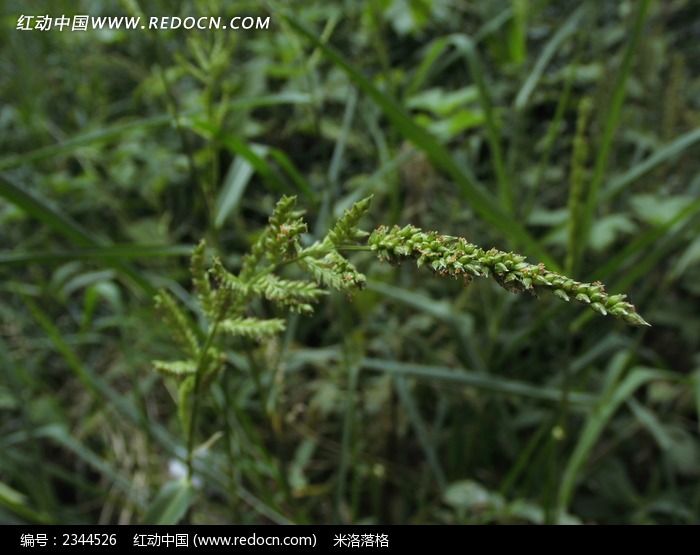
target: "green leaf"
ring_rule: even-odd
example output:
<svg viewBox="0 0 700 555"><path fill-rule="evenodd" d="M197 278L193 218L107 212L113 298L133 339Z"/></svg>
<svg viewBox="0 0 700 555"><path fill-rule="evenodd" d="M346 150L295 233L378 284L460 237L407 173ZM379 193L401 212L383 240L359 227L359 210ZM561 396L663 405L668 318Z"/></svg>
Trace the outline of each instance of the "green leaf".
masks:
<svg viewBox="0 0 700 555"><path fill-rule="evenodd" d="M637 216L645 222L654 225L663 225L673 220L698 197L687 195L675 195L671 197L660 194L640 194L632 197L631 202L632 207Z"/></svg>
<svg viewBox="0 0 700 555"><path fill-rule="evenodd" d="M597 252L603 252L613 244L620 236L633 233L638 229L635 224L626 214L612 214L598 219L593 225L590 237L590 245L593 250Z"/></svg>
<svg viewBox="0 0 700 555"><path fill-rule="evenodd" d="M54 523L54 519L49 515L30 507L26 496L10 487L0 480L0 506L4 507L28 522L43 524L49 524Z"/></svg>
<svg viewBox="0 0 700 555"><path fill-rule="evenodd" d="M449 485L443 495L443 501L455 509L484 511L486 509L500 509L504 504L503 498L498 494L490 491L480 484L472 480L463 480Z"/></svg>
<svg viewBox="0 0 700 555"><path fill-rule="evenodd" d="M700 262L700 237L696 237L690 244L681 256L675 265L671 273L673 277L677 278L684 274L691 266L696 265Z"/></svg>
<svg viewBox="0 0 700 555"><path fill-rule="evenodd" d="M269 163L262 155L265 151L259 144L254 147L243 138L233 134L228 133L204 120L196 120L190 124L192 129L209 140L219 141L222 145L248 162L257 174L261 176L270 189L278 193L294 193L293 188L275 166Z"/></svg>
<svg viewBox="0 0 700 555"><path fill-rule="evenodd" d="M247 159L241 156L237 156L231 165L229 170L224 179L224 184L219 194L216 204L216 211L214 221L215 228L221 228L229 215L235 210L250 180L254 173L254 167ZM266 148L260 145L253 145L251 148L252 152L261 157L265 154Z"/></svg>
<svg viewBox="0 0 700 555"><path fill-rule="evenodd" d="M405 103L408 108L428 111L439 117L447 117L453 114L457 110L467 105L472 104L478 99L478 91L476 87L472 85L455 91L446 91L441 88L434 88L422 91L419 93L410 97Z"/></svg>
<svg viewBox="0 0 700 555"><path fill-rule="evenodd" d="M490 150L490 157L498 185L498 198L500 202L500 209L509 214L514 210L514 200L511 180L506 167L501 143L500 126L497 121L489 87L486 81L486 76L476 47L470 36L459 34L451 36L452 44L457 48L466 60L470 74L477 87L480 105L483 112L487 138Z"/></svg>
<svg viewBox="0 0 700 555"><path fill-rule="evenodd" d="M184 517L192 504L195 497L195 491L190 481L185 478L169 482L164 485L150 505L143 516L142 523L150 525L167 525L178 524Z"/></svg>
<svg viewBox="0 0 700 555"><path fill-rule="evenodd" d="M437 486L440 490L444 490L446 486L446 477L434 445L431 433L422 416L412 393L404 376L395 376L395 387L402 404L414 429L420 445L423 450L427 462L434 476Z"/></svg>

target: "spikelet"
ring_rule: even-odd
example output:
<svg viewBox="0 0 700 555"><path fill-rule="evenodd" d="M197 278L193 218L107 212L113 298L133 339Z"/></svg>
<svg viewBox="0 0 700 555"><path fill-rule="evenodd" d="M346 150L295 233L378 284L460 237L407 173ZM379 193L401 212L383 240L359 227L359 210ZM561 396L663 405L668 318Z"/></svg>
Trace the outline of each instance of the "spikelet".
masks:
<svg viewBox="0 0 700 555"><path fill-rule="evenodd" d="M184 351L191 357L196 358L199 350L197 337L186 314L167 291L162 290L157 293L155 298L156 306L160 311L163 316L167 326Z"/></svg>
<svg viewBox="0 0 700 555"><path fill-rule="evenodd" d="M206 242L202 239L193 251L191 256L190 269L192 276L192 280L194 289L200 304L205 313L210 314L213 308L214 302L214 293L211 287L206 266Z"/></svg>
<svg viewBox="0 0 700 555"><path fill-rule="evenodd" d="M259 319L250 317L248 318L235 318L223 320L219 326L222 331L233 336L243 337L258 340L266 339L285 330L285 322L281 319Z"/></svg>
<svg viewBox="0 0 700 555"><path fill-rule="evenodd" d="M272 274L268 274L256 281L252 286L253 291L263 296L268 300L281 306L286 307L295 312L302 313L309 313L313 312L313 308L312 304L317 302L319 298L327 293L312 282L299 280L287 280L279 278Z"/></svg>
<svg viewBox="0 0 700 555"><path fill-rule="evenodd" d="M327 234L327 239L337 247L344 244L353 243L367 237L368 233L359 229L358 226L360 220L368 210L373 196L369 196L354 204L354 205L344 212Z"/></svg>

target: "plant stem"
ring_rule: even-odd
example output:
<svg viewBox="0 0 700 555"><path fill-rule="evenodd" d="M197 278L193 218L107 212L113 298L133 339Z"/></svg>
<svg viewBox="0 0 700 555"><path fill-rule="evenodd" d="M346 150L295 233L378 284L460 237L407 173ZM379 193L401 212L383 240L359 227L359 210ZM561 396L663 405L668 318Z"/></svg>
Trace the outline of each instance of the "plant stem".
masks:
<svg viewBox="0 0 700 555"><path fill-rule="evenodd" d="M200 393L202 376L207 366L208 359L207 354L215 338L220 320L220 317L211 324L203 347L200 353L195 374L195 379L194 388L192 393L193 401L192 409L189 421L189 427L187 435L187 475L188 481L192 481L194 468L193 461L193 456L195 439L196 419L200 403Z"/></svg>

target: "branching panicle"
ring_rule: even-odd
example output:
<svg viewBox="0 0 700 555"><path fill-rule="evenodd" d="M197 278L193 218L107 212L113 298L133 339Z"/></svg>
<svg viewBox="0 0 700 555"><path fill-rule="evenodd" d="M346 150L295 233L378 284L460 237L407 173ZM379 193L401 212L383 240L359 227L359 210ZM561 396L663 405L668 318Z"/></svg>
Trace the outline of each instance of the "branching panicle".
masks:
<svg viewBox="0 0 700 555"><path fill-rule="evenodd" d="M368 241L371 248L383 259L390 261L398 261L403 258L414 258L419 266L427 265L439 275L465 278L467 282L473 277L493 277L502 286L512 292L549 290L564 301L574 300L586 304L602 315L610 314L634 325L649 325L636 311L635 307L625 300L626 295L607 295L602 282L582 283L548 270L542 264L534 265L527 263L524 256L494 249L484 250L462 238L439 234L435 232L425 232L416 227L409 225L402 228L396 226L392 228L381 226L373 232Z"/></svg>
<svg viewBox="0 0 700 555"><path fill-rule="evenodd" d="M259 318L250 315L252 300L262 297L279 308L300 313L312 313L314 304L327 292L319 286L327 286L346 291L363 286L365 279L336 249L367 235L356 227L369 205L369 198L361 201L346 211L324 239L307 248L301 246L301 235L307 231L302 212L295 209L296 197L283 197L277 204L267 226L260 234L243 260L242 271L237 275L226 269L220 258L214 257L208 268L206 262L206 245L203 240L193 251L191 263L193 286L203 314L207 315L201 341L184 311L166 291L160 292L156 301L163 310L168 324L184 351L186 359L173 361L154 361L155 368L164 375L179 379L179 416L188 437L188 470L191 475L195 421L201 392L224 367L226 358L221 347L222 336L247 341L262 341L285 330L285 321L280 318ZM313 279L285 279L277 274L292 263L305 272Z"/></svg>

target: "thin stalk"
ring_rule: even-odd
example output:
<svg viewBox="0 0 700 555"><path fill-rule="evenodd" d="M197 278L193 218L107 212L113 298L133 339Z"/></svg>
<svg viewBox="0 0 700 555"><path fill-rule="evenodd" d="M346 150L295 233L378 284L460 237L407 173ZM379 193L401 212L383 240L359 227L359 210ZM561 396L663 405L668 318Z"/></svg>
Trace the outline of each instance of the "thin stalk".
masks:
<svg viewBox="0 0 700 555"><path fill-rule="evenodd" d="M187 457L186 461L188 482L192 480L194 470L193 457L197 414L199 410L201 393L201 382L203 373L207 366L208 360L208 352L214 341L220 321L220 319L216 319L212 324L209 329L204 345L200 353L195 374L195 381L192 394L193 398L193 404L189 422L187 445Z"/></svg>

